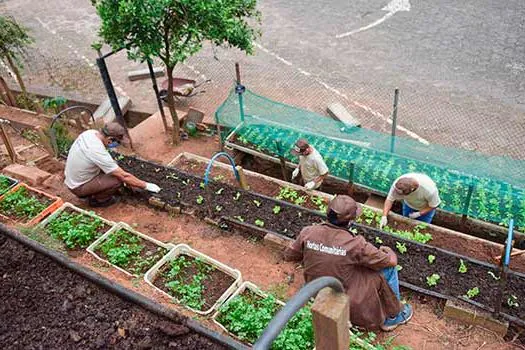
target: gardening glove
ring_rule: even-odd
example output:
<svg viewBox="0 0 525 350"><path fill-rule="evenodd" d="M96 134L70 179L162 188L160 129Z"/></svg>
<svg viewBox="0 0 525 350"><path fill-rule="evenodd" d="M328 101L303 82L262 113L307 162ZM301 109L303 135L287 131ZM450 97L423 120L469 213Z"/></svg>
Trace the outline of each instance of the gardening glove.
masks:
<svg viewBox="0 0 525 350"><path fill-rule="evenodd" d="M145 189L150 192L157 193L161 191L161 188L157 185L153 183L146 183L146 185Z"/></svg>
<svg viewBox="0 0 525 350"><path fill-rule="evenodd" d="M298 175L300 170L301 169L297 168L293 171L292 176L292 180L296 178Z"/></svg>
<svg viewBox="0 0 525 350"><path fill-rule="evenodd" d="M418 218L422 215L421 212L417 211L415 212L413 212L409 214L409 218L413 219L417 219Z"/></svg>
<svg viewBox="0 0 525 350"><path fill-rule="evenodd" d="M308 190L310 190L314 189L316 185L315 181L311 181L305 184L305 188Z"/></svg>
<svg viewBox="0 0 525 350"><path fill-rule="evenodd" d="M388 220L387 216L382 216L379 224L379 228L382 229L387 225L388 221Z"/></svg>

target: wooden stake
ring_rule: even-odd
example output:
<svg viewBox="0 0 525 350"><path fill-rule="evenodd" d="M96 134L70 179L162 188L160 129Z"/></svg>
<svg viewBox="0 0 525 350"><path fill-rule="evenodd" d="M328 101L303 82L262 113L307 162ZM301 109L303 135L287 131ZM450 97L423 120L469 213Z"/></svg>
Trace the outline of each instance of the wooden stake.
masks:
<svg viewBox="0 0 525 350"><path fill-rule="evenodd" d="M41 126L37 126L34 128L38 135L40 139L40 142L45 149L47 153L53 157L55 156L55 152L53 147L49 138L44 132Z"/></svg>
<svg viewBox="0 0 525 350"><path fill-rule="evenodd" d="M1 94L5 95L5 100L7 105L10 106L16 107L16 100L14 96L8 86L4 79L1 76L0 79L0 84L1 90L4 92Z"/></svg>
<svg viewBox="0 0 525 350"><path fill-rule="evenodd" d="M18 156L9 136L7 132L6 133L5 125L6 121L4 120L0 120L0 133L3 140L12 163L16 163L17 161Z"/></svg>
<svg viewBox="0 0 525 350"><path fill-rule="evenodd" d="M245 190L249 190L250 188L250 186L248 185L246 177L243 168L237 164L236 169L239 175L239 180L241 188Z"/></svg>
<svg viewBox="0 0 525 350"><path fill-rule="evenodd" d="M350 341L348 325L350 312L349 307L349 297L344 293L336 293L330 288L325 288L320 291L315 299L312 309L316 348L326 350L348 350Z"/></svg>

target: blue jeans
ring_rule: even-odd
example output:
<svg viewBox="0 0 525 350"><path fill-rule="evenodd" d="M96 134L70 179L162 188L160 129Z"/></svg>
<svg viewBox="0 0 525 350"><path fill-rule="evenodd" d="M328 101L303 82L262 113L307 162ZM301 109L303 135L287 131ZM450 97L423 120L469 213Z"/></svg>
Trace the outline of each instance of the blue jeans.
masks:
<svg viewBox="0 0 525 350"><path fill-rule="evenodd" d="M416 220L421 221L427 223L431 223L436 211L436 209L432 209L431 211L417 218ZM410 207L404 202L403 203L402 212L403 216L408 217L410 213L416 212L418 210L413 209Z"/></svg>
<svg viewBox="0 0 525 350"><path fill-rule="evenodd" d="M396 268L397 267L387 267L389 268L385 268L380 272L382 272L388 284L396 296L397 296L398 300L401 300L400 296L399 285L398 272Z"/></svg>

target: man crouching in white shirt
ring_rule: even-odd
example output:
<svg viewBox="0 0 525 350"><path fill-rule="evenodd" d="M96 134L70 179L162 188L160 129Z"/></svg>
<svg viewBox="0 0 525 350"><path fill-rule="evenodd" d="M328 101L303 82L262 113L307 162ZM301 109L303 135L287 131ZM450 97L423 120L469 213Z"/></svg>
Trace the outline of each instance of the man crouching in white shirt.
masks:
<svg viewBox="0 0 525 350"><path fill-rule="evenodd" d="M99 130L88 130L79 135L70 148L65 168L65 184L77 197L88 199L89 206L96 207L105 207L115 203L119 200L115 195L121 186L125 184L131 187L144 189L151 192L157 193L162 189L155 184L146 182L123 170L111 156L106 148L115 148L120 144L126 133L124 127L117 123L109 123Z"/></svg>

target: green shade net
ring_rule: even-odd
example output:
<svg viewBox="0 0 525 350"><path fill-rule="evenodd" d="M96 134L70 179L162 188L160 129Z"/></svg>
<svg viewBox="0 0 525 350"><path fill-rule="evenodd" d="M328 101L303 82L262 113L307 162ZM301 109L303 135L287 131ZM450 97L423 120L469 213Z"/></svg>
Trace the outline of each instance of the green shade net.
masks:
<svg viewBox="0 0 525 350"><path fill-rule="evenodd" d="M435 144L426 145L415 140L399 137L395 138L394 152L391 152L392 136L380 132L349 126L325 116L270 100L246 90L242 97L242 113L241 100L234 90L216 112L216 123L222 126L221 137L229 141L273 156L278 155L296 163L298 159L289 152L297 139L304 138L320 152L329 167L331 175L348 181L351 175L353 182L383 194L387 193L394 180L406 172L418 172L428 174L437 183L442 201L440 207L444 210L504 225L513 217L518 227L525 227L525 161L504 157L492 156Z"/></svg>

